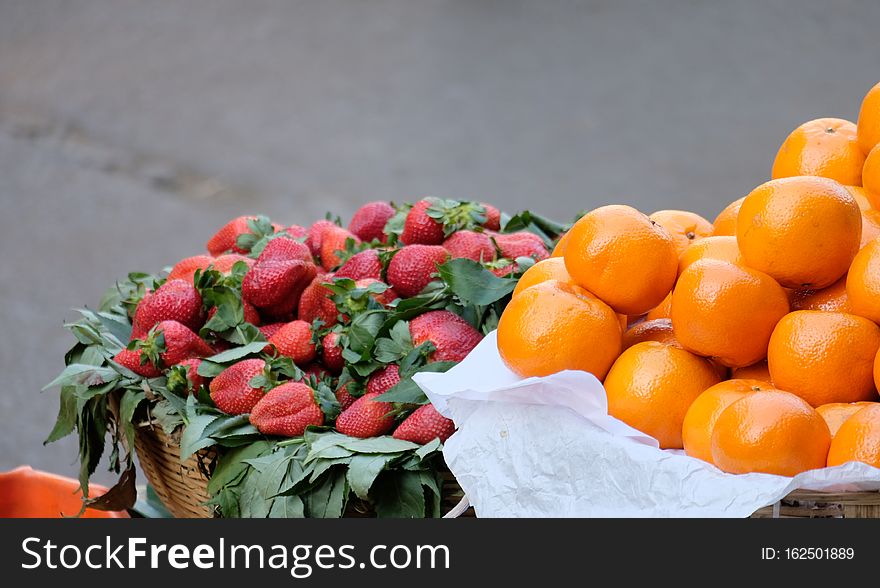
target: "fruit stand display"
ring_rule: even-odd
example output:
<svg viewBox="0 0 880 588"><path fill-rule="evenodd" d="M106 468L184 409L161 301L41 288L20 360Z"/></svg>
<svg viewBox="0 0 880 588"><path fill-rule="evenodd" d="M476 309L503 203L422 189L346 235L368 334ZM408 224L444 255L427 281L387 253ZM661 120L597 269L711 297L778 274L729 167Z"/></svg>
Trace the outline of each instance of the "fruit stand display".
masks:
<svg viewBox="0 0 880 588"><path fill-rule="evenodd" d="M409 206L376 201L359 208L345 229L338 220L321 220L308 227L282 226L260 216L235 218L208 240L206 254L184 258L162 274L132 274L112 287L95 310L81 310L82 319L67 326L78 341L66 356L67 367L48 387L61 387L61 409L49 442L71 433L78 433L83 489L103 456L108 433L110 468L122 473L118 484L103 496L83 502L91 508L112 510L130 506L134 498L133 456L136 451L148 480L169 511L176 516L327 517L366 515L405 517L440 516L462 496L442 461L442 444L454 430L453 422L439 415L410 377L421 371L444 371L462 359L495 325L519 277L533 262L547 257L562 226L527 212L509 218L488 204L428 198Z"/></svg>

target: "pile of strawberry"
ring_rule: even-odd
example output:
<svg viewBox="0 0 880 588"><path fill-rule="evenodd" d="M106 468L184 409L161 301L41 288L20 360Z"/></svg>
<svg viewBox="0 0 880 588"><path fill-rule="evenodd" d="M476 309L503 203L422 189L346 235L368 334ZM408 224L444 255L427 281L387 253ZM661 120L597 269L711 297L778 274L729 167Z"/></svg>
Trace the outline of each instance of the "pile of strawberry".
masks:
<svg viewBox="0 0 880 588"><path fill-rule="evenodd" d="M260 459L315 462L308 450L333 441L346 456L326 465L352 467L354 455L390 455L383 470L438 471L440 446L454 431L454 424L437 412L410 378L420 370L443 371L463 359L495 325L519 276L534 262L545 258L563 227L527 212L511 218L485 203L426 198L410 206L374 201L359 208L346 227L327 218L308 226L282 226L260 216L234 218L207 241L207 253L181 259L164 275L132 274L106 296L97 312L83 311L84 320L69 326L80 342L67 356L68 367L53 383L62 389L62 409L51 441L77 429L81 437L82 479L87 480L103 450L103 434L98 452L95 428L106 427L113 437L115 466L120 467L115 443L148 411L168 432L181 431L182 458L209 445L227 448L218 467L245 474L230 484L215 486L220 513L228 517L253 512L243 504L247 475L259 476L259 468L241 456L242 446ZM289 473L287 496L300 500L293 512L308 516L329 516L324 510L317 514L308 497L320 490ZM343 490L363 488L358 497L372 503L371 485L351 480L351 469ZM121 419L110 413L106 398L112 391L122 395ZM386 437L394 439L381 445L352 441ZM291 452L302 441L303 453Z"/></svg>

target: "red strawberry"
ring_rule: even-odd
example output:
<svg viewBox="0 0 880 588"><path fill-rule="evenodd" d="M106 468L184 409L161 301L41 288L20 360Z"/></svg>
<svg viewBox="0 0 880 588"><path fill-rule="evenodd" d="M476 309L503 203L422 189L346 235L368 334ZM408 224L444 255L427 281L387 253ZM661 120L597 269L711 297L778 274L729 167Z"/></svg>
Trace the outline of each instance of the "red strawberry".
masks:
<svg viewBox="0 0 880 588"><path fill-rule="evenodd" d="M516 271L518 268L517 264L511 261L507 260L499 260L498 264L494 264L489 268L492 273L498 277L504 277Z"/></svg>
<svg viewBox="0 0 880 588"><path fill-rule="evenodd" d="M256 376L263 374L266 364L262 359L245 359L229 366L213 379L209 387L211 397L218 409L230 415L235 415L249 413L259 400L264 396L263 388L255 388L250 385L250 381Z"/></svg>
<svg viewBox="0 0 880 588"><path fill-rule="evenodd" d="M306 367L303 371L304 377L308 378L312 377L312 376L318 380L322 380L332 375L323 366L317 363L312 363Z"/></svg>
<svg viewBox="0 0 880 588"><path fill-rule="evenodd" d="M123 349L113 357L113 361L139 375L149 378L153 378L161 376L162 372L155 367L152 363L148 362L142 363L142 353L140 349L134 350Z"/></svg>
<svg viewBox="0 0 880 588"><path fill-rule="evenodd" d="M330 297L334 294L322 284L328 279L325 277L321 278L315 278L312 282L303 292L299 301L298 312L298 318L312 324L316 318L323 321L325 327L330 327L338 322L338 311L334 303Z"/></svg>
<svg viewBox="0 0 880 588"><path fill-rule="evenodd" d="M424 445L437 437L444 443L456 429L453 421L441 415L431 403L417 409L401 423L393 433L394 438Z"/></svg>
<svg viewBox="0 0 880 588"><path fill-rule="evenodd" d="M181 280L172 280L166 282L155 291L146 295L137 306L133 320L132 339L141 338L160 321L167 320L174 320L184 325L194 331L198 331L205 322L205 314L202 307L202 298L192 282Z"/></svg>
<svg viewBox="0 0 880 588"><path fill-rule="evenodd" d="M255 260L240 254L234 253L221 255L214 259L213 268L223 274L229 274L232 270L233 266L240 261L245 263L250 269L255 264Z"/></svg>
<svg viewBox="0 0 880 588"><path fill-rule="evenodd" d="M253 325L258 326L260 325L261 321L260 315L256 308L244 299L242 302L244 317L244 321ZM208 311L207 319L209 320L217 313L217 307L213 307Z"/></svg>
<svg viewBox="0 0 880 588"><path fill-rule="evenodd" d="M314 263L298 260L269 259L257 263L245 275L242 281L242 295L244 299L260 309L272 308L272 314L276 314L287 309L291 311L297 306L300 295L305 287L312 281L316 274L316 269Z"/></svg>
<svg viewBox="0 0 880 588"><path fill-rule="evenodd" d="M494 237L503 257L513 259L520 257L532 257L538 261L545 259L550 255L542 239L535 234L523 231L521 232L506 234L495 234Z"/></svg>
<svg viewBox="0 0 880 588"><path fill-rule="evenodd" d="M389 287L380 294L373 293L372 295L373 299L384 306L387 306L399 297L393 288ZM356 288L365 289L372 284L376 283L380 283L386 286L381 280L369 278L356 280L355 284Z"/></svg>
<svg viewBox="0 0 880 588"><path fill-rule="evenodd" d="M486 220L482 226L490 230L494 230L495 231L500 230L500 211L495 207L486 203L481 203L486 211Z"/></svg>
<svg viewBox="0 0 880 588"><path fill-rule="evenodd" d="M336 427L339 432L352 437L365 438L383 435L389 432L394 424L394 418L387 415L393 408L392 404L373 400L381 393L369 392L359 398L338 416L336 423Z"/></svg>
<svg viewBox="0 0 880 588"><path fill-rule="evenodd" d="M430 361L462 361L473 348L483 339L483 335L458 315L447 310L433 310L416 317L410 321L409 328L414 346L418 346L426 341L431 341L436 349L429 358Z"/></svg>
<svg viewBox="0 0 880 588"><path fill-rule="evenodd" d="M286 322L277 322L259 326L259 330L267 341L278 332L281 328L287 324Z"/></svg>
<svg viewBox="0 0 880 588"><path fill-rule="evenodd" d="M243 254L248 252L236 246L239 235L252 232L248 224L249 220L257 219L259 217L251 216L240 216L230 221L215 233L208 242L206 247L209 253L215 257L228 251ZM271 226L274 231L279 231L284 228L272 222Z"/></svg>
<svg viewBox="0 0 880 588"><path fill-rule="evenodd" d="M284 231L296 239L301 239L307 236L308 232L306 228L296 224L288 226Z"/></svg>
<svg viewBox="0 0 880 588"><path fill-rule="evenodd" d="M187 359L176 365L186 367L186 376L192 390L198 390L201 386L206 384L206 379L202 376L198 374L198 369L202 361L200 358L190 358L192 359Z"/></svg>
<svg viewBox="0 0 880 588"><path fill-rule="evenodd" d="M310 226L307 232L305 243L308 246L314 257L320 257L321 249L324 233L328 230L339 226L328 220L319 220Z"/></svg>
<svg viewBox="0 0 880 588"><path fill-rule="evenodd" d="M312 340L312 333L310 324L302 320L295 320L284 325L269 341L278 351L282 355L291 358L296 365L304 366L313 360L316 356L316 347Z"/></svg>
<svg viewBox="0 0 880 588"><path fill-rule="evenodd" d="M356 398L349 393L348 388L350 381L344 384L337 390L335 394L336 398L340 405L343 411L349 407L355 402Z"/></svg>
<svg viewBox="0 0 880 588"><path fill-rule="evenodd" d="M290 437L301 436L309 425L321 426L324 422L324 415L316 400L314 390L305 384L297 382L288 382L270 390L252 407L249 419L251 424L257 428L262 434Z"/></svg>
<svg viewBox="0 0 880 588"><path fill-rule="evenodd" d="M340 334L336 332L330 332L325 335L322 341L322 360L325 366L331 371L338 374L345 367L345 362L342 356L342 349L339 343Z"/></svg>
<svg viewBox="0 0 880 588"><path fill-rule="evenodd" d="M363 241L370 241L376 239L382 242L386 241L387 237L384 232L385 225L388 221L395 213L394 208L386 202L380 201L368 203L359 208L355 213L352 218L348 228L351 232Z"/></svg>
<svg viewBox="0 0 880 588"><path fill-rule="evenodd" d="M452 258L464 258L471 259L475 261L492 261L495 257L495 247L491 239L487 234L466 230L462 230L453 234L443 242L443 246L450 254Z"/></svg>
<svg viewBox="0 0 880 588"><path fill-rule="evenodd" d="M374 249L368 249L354 255L345 262L335 273L335 277L357 280L365 278L381 279L382 264L379 258L379 252Z"/></svg>
<svg viewBox="0 0 880 588"><path fill-rule="evenodd" d="M390 261L387 271L387 281L401 297L408 298L419 294L432 280L432 274L437 273L437 265L445 262L450 254L440 245L407 245L400 249Z"/></svg>
<svg viewBox="0 0 880 588"><path fill-rule="evenodd" d="M214 354L214 350L192 330L175 320L164 320L157 324L138 345L140 349L157 368L165 369L189 359L207 357Z"/></svg>
<svg viewBox="0 0 880 588"><path fill-rule="evenodd" d="M356 244L360 243L360 239L346 229L335 226L326 230L323 234L321 242L320 258L322 267L329 272L343 263L338 252L346 251L346 243L348 239L352 239Z"/></svg>
<svg viewBox="0 0 880 588"><path fill-rule="evenodd" d="M394 364L388 364L383 368L373 373L369 379L366 388L366 393L380 394L385 392L400 382L399 369L398 365Z"/></svg>
<svg viewBox="0 0 880 588"><path fill-rule="evenodd" d="M401 235L401 240L408 245L418 244L429 245L438 245L442 243L445 237L442 223L428 215L428 209L434 204L429 200L423 199L416 203L411 209L407 215Z"/></svg>
<svg viewBox="0 0 880 588"><path fill-rule="evenodd" d="M283 237L284 236L269 240L257 260L257 264L269 260L300 260L306 262L313 263L313 259L309 248L304 244L291 238Z"/></svg>
<svg viewBox="0 0 880 588"><path fill-rule="evenodd" d="M196 255L182 260L173 266L167 277L168 281L179 279L193 284L195 274L197 270L205 270L213 263L215 263L215 259L207 255Z"/></svg>

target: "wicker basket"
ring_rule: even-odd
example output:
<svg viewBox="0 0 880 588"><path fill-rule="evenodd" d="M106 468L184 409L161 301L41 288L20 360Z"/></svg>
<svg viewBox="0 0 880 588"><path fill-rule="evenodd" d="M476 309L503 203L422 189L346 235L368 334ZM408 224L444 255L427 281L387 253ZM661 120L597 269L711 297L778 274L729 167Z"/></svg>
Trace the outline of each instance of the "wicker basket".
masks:
<svg viewBox="0 0 880 588"><path fill-rule="evenodd" d="M146 423L138 427L135 438L135 449L142 468L149 482L169 512L177 518L212 518L216 516L214 508L205 504L210 498L206 488L215 464L217 455L213 449L202 450L181 463L180 458L179 438L165 433L160 427ZM473 509L468 508L463 492L451 474L444 475L441 508L445 516L473 516ZM345 513L346 517L368 517L374 514L367 503L357 500L351 500Z"/></svg>

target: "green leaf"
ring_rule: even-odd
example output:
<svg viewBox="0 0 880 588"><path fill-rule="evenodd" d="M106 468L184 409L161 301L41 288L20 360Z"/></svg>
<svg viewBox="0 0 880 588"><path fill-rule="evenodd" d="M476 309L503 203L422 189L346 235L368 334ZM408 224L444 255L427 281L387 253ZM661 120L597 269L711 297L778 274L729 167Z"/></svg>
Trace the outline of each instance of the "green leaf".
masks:
<svg viewBox="0 0 880 588"><path fill-rule="evenodd" d="M450 288L454 294L466 304L489 305L503 298L512 292L516 285L516 281L497 277L490 271L484 268L477 262L464 258L457 258L448 261L438 268L442 279Z"/></svg>
<svg viewBox="0 0 880 588"><path fill-rule="evenodd" d="M203 435L205 428L219 418L217 415L207 415L203 414L189 418L180 440L180 460L183 462L199 450L214 444L214 440Z"/></svg>
<svg viewBox="0 0 880 588"><path fill-rule="evenodd" d="M157 420L165 433L170 435L175 430L184 422L179 410L167 399L163 398L151 409L151 414L153 418Z"/></svg>
<svg viewBox="0 0 880 588"><path fill-rule="evenodd" d="M75 397L76 387L72 386L62 386L60 394L60 403L59 412L54 427L45 441L44 445L58 440L73 432L75 426L77 421L78 414L76 410L76 399Z"/></svg>
<svg viewBox="0 0 880 588"><path fill-rule="evenodd" d="M304 518L305 505L300 497L295 495L289 495L287 496L280 496L274 499L272 506L268 514L269 518Z"/></svg>
<svg viewBox="0 0 880 588"><path fill-rule="evenodd" d="M241 493L239 501L240 514L242 518L264 518L268 516L271 505L271 501L263 497L259 485L260 477L252 472L245 475L241 485Z"/></svg>
<svg viewBox="0 0 880 588"><path fill-rule="evenodd" d="M385 436L362 439L358 439L353 437L343 436L345 438L339 441L339 445L355 453L398 453L416 449L420 446L410 442L397 439L390 436Z"/></svg>
<svg viewBox="0 0 880 588"><path fill-rule="evenodd" d="M362 454L352 457L346 474L348 483L354 493L362 500L367 500L369 491L378 475L396 456L392 454Z"/></svg>
<svg viewBox="0 0 880 588"><path fill-rule="evenodd" d="M220 374L228 366L210 361L205 359L200 363L197 371L198 375L208 378L213 378Z"/></svg>
<svg viewBox="0 0 880 588"><path fill-rule="evenodd" d="M307 494L305 499L308 515L317 518L340 518L344 510L348 491L346 480L341 468L328 471L324 477L323 482L311 492Z"/></svg>
<svg viewBox="0 0 880 588"><path fill-rule="evenodd" d="M415 454L422 462L425 458L433 453L438 452L442 450L442 443L439 438L434 438L433 440L423 445L417 450L416 449Z"/></svg>
<svg viewBox="0 0 880 588"><path fill-rule="evenodd" d="M134 414L140 404L146 400L146 396L144 391L139 389L126 389L120 401L120 422L126 437L128 447L133 448L135 439L135 428L133 422Z"/></svg>
<svg viewBox="0 0 880 588"><path fill-rule="evenodd" d="M120 344L120 349L125 343L131 339L132 326L126 317L112 314L105 312L97 312L96 315L99 320L108 333L112 335Z"/></svg>
<svg viewBox="0 0 880 588"><path fill-rule="evenodd" d="M355 317L349 329L349 349L362 354L365 354L371 350L376 336L384 322L387 312L375 310L366 312Z"/></svg>
<svg viewBox="0 0 880 588"><path fill-rule="evenodd" d="M218 494L222 488L233 484L250 467L246 462L246 460L262 455L271 450L273 445L267 441L261 440L247 445L226 451L220 457L208 484L208 492L213 495Z"/></svg>
<svg viewBox="0 0 880 588"><path fill-rule="evenodd" d="M243 346L230 349L210 357L205 360L207 361L220 364L224 364L232 362L250 355L260 353L267 344L264 342L254 342ZM201 376L201 368L199 372Z"/></svg>
<svg viewBox="0 0 880 588"><path fill-rule="evenodd" d="M428 503L429 510L425 513L429 516L435 518L442 516L441 506L442 496L442 481L437 471L427 471L423 470L419 471L420 477L420 481L423 487L427 489L432 496Z"/></svg>
<svg viewBox="0 0 880 588"><path fill-rule="evenodd" d="M378 517L383 518L423 518L425 514L425 498L420 473L407 471L389 471L380 475L374 483L373 501Z"/></svg>
<svg viewBox="0 0 880 588"><path fill-rule="evenodd" d="M98 367L93 365L77 364L73 364L68 366L52 381L41 389L46 390L58 386L65 386L78 385L93 386L116 380L120 377L115 370L109 367Z"/></svg>
<svg viewBox="0 0 880 588"><path fill-rule="evenodd" d="M427 402L427 398L423 390L410 378L405 378L386 392L376 398L377 401L388 402L412 404L423 404Z"/></svg>

